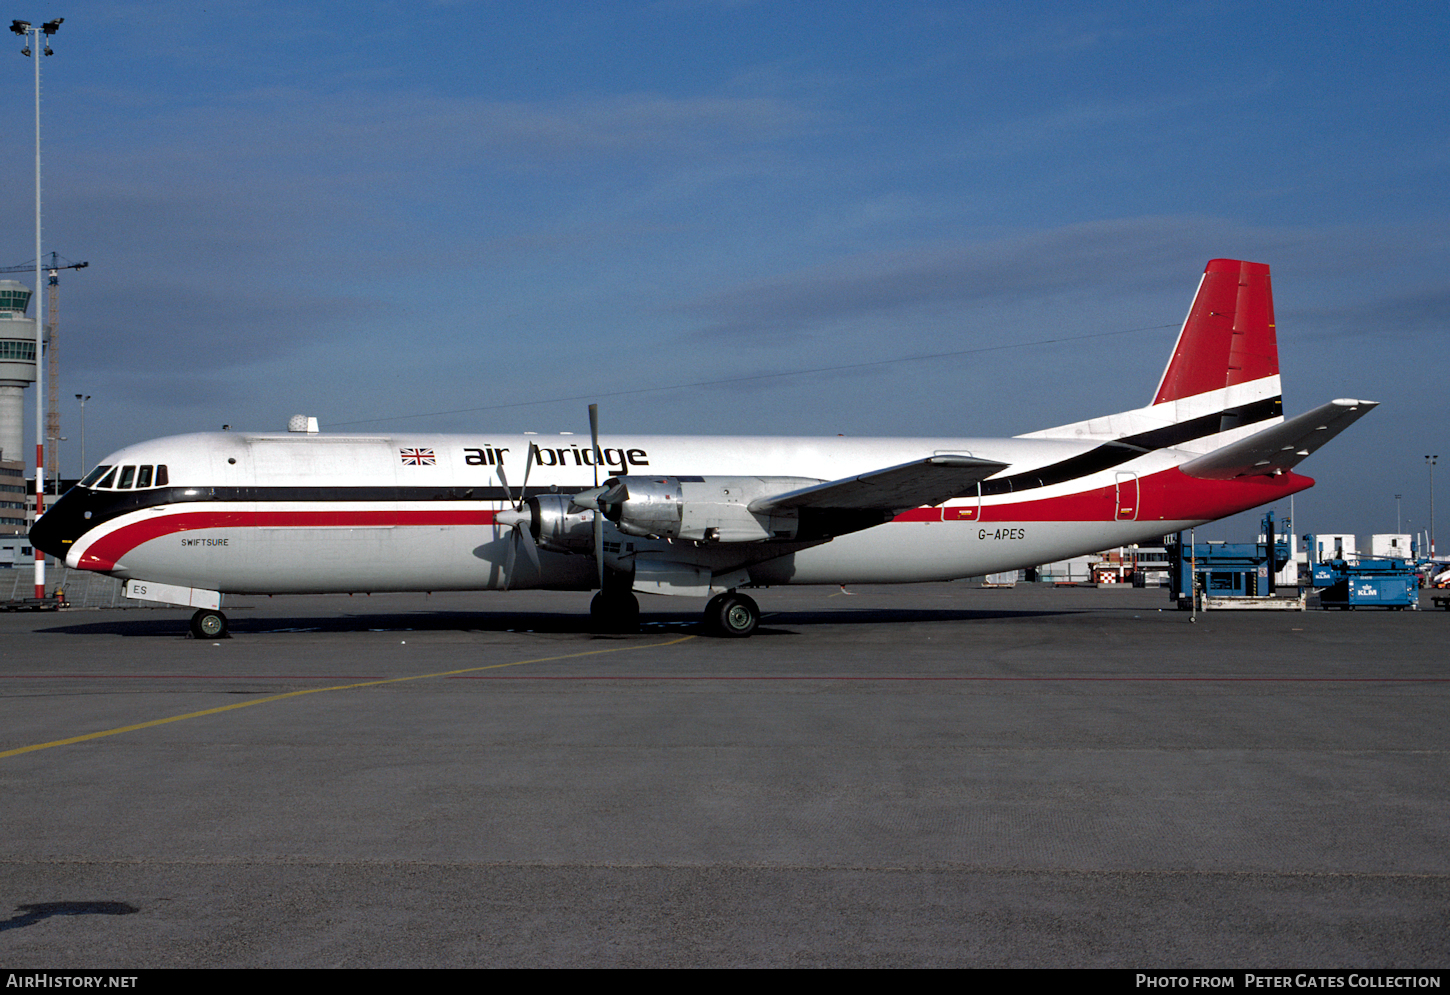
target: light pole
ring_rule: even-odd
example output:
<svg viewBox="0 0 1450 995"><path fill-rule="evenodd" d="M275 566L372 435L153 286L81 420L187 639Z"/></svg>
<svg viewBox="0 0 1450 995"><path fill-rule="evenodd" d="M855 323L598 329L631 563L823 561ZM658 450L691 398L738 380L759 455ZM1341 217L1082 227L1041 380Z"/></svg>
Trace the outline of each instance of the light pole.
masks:
<svg viewBox="0 0 1450 995"><path fill-rule="evenodd" d="M1429 469L1430 518L1430 555L1432 559L1436 552L1433 470L1438 460L1438 454L1424 456Z"/></svg>
<svg viewBox="0 0 1450 995"><path fill-rule="evenodd" d="M12 20L11 31L25 38L27 46L21 50L23 55L34 58L35 150L35 251L36 255L35 298L38 303L41 299L42 248L41 237L40 74L40 54L53 55L48 41L58 29L64 18L58 18L34 28L28 21ZM44 426L42 393L38 376L36 386L36 446L35 505L37 522L44 511ZM45 598L45 553L35 546L35 598ZM38 370L43 354L43 325L39 302L35 312L36 356Z"/></svg>
<svg viewBox="0 0 1450 995"><path fill-rule="evenodd" d="M1401 504L1402 494L1396 494L1395 497L1397 509L1397 519L1396 534L1401 533Z"/></svg>
<svg viewBox="0 0 1450 995"><path fill-rule="evenodd" d="M85 457L85 403L91 399L91 395L85 395L78 393L74 396L80 403L80 417L81 433L80 442L81 466L79 479L84 479L88 469Z"/></svg>

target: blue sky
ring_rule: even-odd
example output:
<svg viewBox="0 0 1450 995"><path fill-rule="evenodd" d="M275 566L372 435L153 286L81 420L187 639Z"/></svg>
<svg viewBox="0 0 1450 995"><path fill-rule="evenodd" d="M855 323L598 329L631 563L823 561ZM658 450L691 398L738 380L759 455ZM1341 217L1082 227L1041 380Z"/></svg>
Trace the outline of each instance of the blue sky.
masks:
<svg viewBox="0 0 1450 995"><path fill-rule="evenodd" d="M1321 483L1297 501L1298 531L1393 531L1397 492L1408 531L1429 521L1425 452L1450 452L1445 426L1446 315L1450 312L1450 81L1445 72L1450 10L1445 4L1077 3L764 3L689 0L629 3L31 3L11 16L66 19L44 64L45 247L91 267L62 275L62 397L87 392L87 457L153 436L221 427L281 429L292 412L317 414L325 430L586 431L585 399L599 399L606 429L643 432L887 435L1009 435L1147 403L1206 260L1247 257L1273 266L1287 414L1345 395L1384 404L1302 468ZM7 37L12 140L0 153L12 208L0 226L0 263L31 259L31 64ZM79 471L78 408L63 408L65 475Z"/></svg>

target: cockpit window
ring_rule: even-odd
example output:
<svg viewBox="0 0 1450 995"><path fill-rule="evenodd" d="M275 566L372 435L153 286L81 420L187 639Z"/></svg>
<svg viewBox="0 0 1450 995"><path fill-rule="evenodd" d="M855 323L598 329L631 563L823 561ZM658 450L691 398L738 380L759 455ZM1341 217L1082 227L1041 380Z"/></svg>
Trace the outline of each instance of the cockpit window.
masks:
<svg viewBox="0 0 1450 995"><path fill-rule="evenodd" d="M100 489L138 489L169 486L169 476L167 464L158 465L124 466L101 465L97 467L81 482L80 486Z"/></svg>

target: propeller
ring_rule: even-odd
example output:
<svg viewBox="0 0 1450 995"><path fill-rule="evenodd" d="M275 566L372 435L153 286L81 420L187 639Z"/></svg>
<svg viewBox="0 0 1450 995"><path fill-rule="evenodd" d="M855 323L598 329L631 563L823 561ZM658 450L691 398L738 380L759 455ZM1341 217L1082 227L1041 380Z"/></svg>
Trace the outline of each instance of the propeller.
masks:
<svg viewBox="0 0 1450 995"><path fill-rule="evenodd" d="M524 476L518 501L514 502L504 469L501 463L495 469L505 492L505 498L513 508L495 513L495 523L511 529L512 533L505 566L504 591L508 590L513 578L518 546L523 543L527 553L537 572L540 571L540 562L533 536L530 530L533 516L525 507L527 483L532 467L534 447L529 445Z"/></svg>
<svg viewBox="0 0 1450 995"><path fill-rule="evenodd" d="M605 569L603 552L603 527L604 517L603 510L597 499L593 521L593 545L597 568L598 583L600 591L604 590ZM595 490L599 489L599 464L603 455L599 445L599 431L598 404L590 404L588 408L589 414Z"/></svg>
<svg viewBox="0 0 1450 995"><path fill-rule="evenodd" d="M621 485L601 486L599 482L599 467L605 458L599 444L598 404L589 404L589 413L595 488L573 495L570 500L572 506L593 511L593 549L596 562L599 589L603 591L605 570L603 543L603 531L606 510L610 504L618 502ZM614 502L609 501L611 497L617 498Z"/></svg>

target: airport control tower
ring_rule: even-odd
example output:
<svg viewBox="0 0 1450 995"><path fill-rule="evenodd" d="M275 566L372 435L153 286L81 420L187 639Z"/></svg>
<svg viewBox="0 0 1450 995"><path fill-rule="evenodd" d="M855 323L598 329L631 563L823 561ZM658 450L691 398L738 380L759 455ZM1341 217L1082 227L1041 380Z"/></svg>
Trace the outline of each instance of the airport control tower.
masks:
<svg viewBox="0 0 1450 995"><path fill-rule="evenodd" d="M0 459L24 462L23 433L23 388L37 381L37 361L34 321L24 316L31 297L31 290L22 283L11 280L0 280Z"/></svg>

